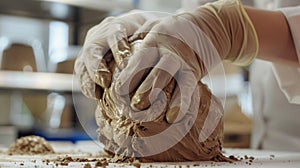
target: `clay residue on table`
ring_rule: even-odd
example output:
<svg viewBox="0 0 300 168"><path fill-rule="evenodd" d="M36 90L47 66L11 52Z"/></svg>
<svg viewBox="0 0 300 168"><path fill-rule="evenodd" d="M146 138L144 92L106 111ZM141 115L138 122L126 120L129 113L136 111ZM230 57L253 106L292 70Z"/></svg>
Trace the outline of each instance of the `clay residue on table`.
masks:
<svg viewBox="0 0 300 168"><path fill-rule="evenodd" d="M33 136L25 136L18 139L17 139L15 143L10 146L7 152L11 155L13 154L24 155L44 154L50 154L54 153L54 151L52 147L44 138L37 136L31 135Z"/></svg>

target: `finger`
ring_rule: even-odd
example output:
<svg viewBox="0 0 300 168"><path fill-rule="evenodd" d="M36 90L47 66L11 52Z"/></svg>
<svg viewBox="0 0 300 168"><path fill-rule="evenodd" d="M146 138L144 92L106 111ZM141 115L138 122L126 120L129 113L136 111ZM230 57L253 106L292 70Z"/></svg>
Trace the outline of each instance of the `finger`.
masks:
<svg viewBox="0 0 300 168"><path fill-rule="evenodd" d="M130 45L128 41L127 35L123 32L120 32L113 35L114 40L112 40L114 44L110 44L110 47L114 57L116 63L119 69L124 69L128 63L126 58L130 56L131 54L131 49Z"/></svg>
<svg viewBox="0 0 300 168"><path fill-rule="evenodd" d="M116 19L110 24L114 24L113 28L110 31L114 32L107 38L108 44L113 54L116 63L119 69L124 69L128 63L126 58L130 56L131 54L131 49L130 44L128 41L128 37L133 35L133 34L141 25L137 23L130 21L122 21L122 19Z"/></svg>
<svg viewBox="0 0 300 168"><path fill-rule="evenodd" d="M74 67L75 75L77 76L78 80L79 83L82 91L84 95L90 98L95 98L95 86L94 82L91 78L89 74L82 58L81 57L77 59L76 60Z"/></svg>
<svg viewBox="0 0 300 168"><path fill-rule="evenodd" d="M180 90L178 86L176 86L175 90L174 90L170 104L169 109L166 113L166 118L167 122L171 124L174 123L174 122L179 114L180 108Z"/></svg>
<svg viewBox="0 0 300 168"><path fill-rule="evenodd" d="M112 57L112 53L110 51L103 57L105 58L101 59L97 70L95 76L95 82L100 86L105 89L105 88L109 88L109 87L111 83L112 75L112 71L111 73L110 68L108 64L110 62L108 62L110 58L108 57Z"/></svg>
<svg viewBox="0 0 300 168"><path fill-rule="evenodd" d="M105 45L90 44L92 45L84 46L77 59L81 59L83 61L87 71L94 84L95 83L104 88L108 87L110 84L111 74L110 67L108 67L108 65L106 61L106 57L109 57L108 54L102 54L108 51L103 46Z"/></svg>
<svg viewBox="0 0 300 168"><path fill-rule="evenodd" d="M168 85L173 77L180 67L180 62L172 55L168 53L167 55L163 55L159 61L150 73L137 90L133 97L131 101L131 107L135 110L139 110L137 111L143 110L147 108L151 105L151 101L149 100L155 101L159 96L159 95L164 88Z"/></svg>
<svg viewBox="0 0 300 168"><path fill-rule="evenodd" d="M143 24L128 40L130 43L135 41L138 40L144 39L148 33L155 25L159 23L159 20L150 20L152 21L148 21Z"/></svg>
<svg viewBox="0 0 300 168"><path fill-rule="evenodd" d="M176 83L174 79L172 79L169 84L165 87L159 96L160 96L159 100L152 103L150 107L145 110L142 110L138 112L134 111L131 111L130 116L132 119L144 122L147 122L157 120L161 121L164 117L170 103L174 89L176 85Z"/></svg>
<svg viewBox="0 0 300 168"><path fill-rule="evenodd" d="M110 64L113 64L113 57L111 53L106 54L103 58L99 53L103 52L97 47L95 48L91 47L90 49L84 52L83 50L80 52L78 58L77 58L75 63L74 68L76 74L80 80L81 89L86 96L91 98L95 98L100 99L98 98L102 96L103 88L108 88L111 82L111 71L108 69L112 69ZM102 87L101 89L99 88Z"/></svg>
<svg viewBox="0 0 300 168"><path fill-rule="evenodd" d="M138 50L132 55L128 62L128 65L125 67L117 78L115 88L117 93L123 96L128 95L135 90L149 70L155 65L159 58L159 55L155 40L152 40L152 37L147 36L143 41L140 46Z"/></svg>
<svg viewBox="0 0 300 168"><path fill-rule="evenodd" d="M88 83L82 85L90 85L92 86L94 82L98 85L104 88L108 88L110 86L112 74L114 69L114 60L111 64L105 59L107 58L106 54L109 50L109 46L108 39L122 39L118 41L117 48L112 49L121 53L125 53L125 54L116 54L116 56L118 63L123 62L122 58L126 55L126 51L130 49L130 47L128 47L126 31L132 31L138 28L133 26L132 25L132 29L128 30L122 26L120 19L117 19L113 17L107 17L104 21L90 29L87 34L85 42L81 54L79 54L79 58L82 59L87 71L90 80L88 81L92 83ZM119 34L121 37L113 37ZM92 93L95 91L87 91ZM90 86L87 88L91 88Z"/></svg>
<svg viewBox="0 0 300 168"><path fill-rule="evenodd" d="M138 111L144 110L148 108L151 104L151 102L155 101L162 90L171 80L172 76L167 73L163 70L157 69L153 69L150 74L143 83L138 89L132 98L131 102L131 106L133 110Z"/></svg>
<svg viewBox="0 0 300 168"><path fill-rule="evenodd" d="M192 100L193 95L197 86L197 81L191 71L185 71L183 70L178 72L178 78L176 79L177 83L177 87L175 89L170 105L170 107L166 114L166 119L168 123L175 123L180 122L185 115L186 115L190 108Z"/></svg>
<svg viewBox="0 0 300 168"><path fill-rule="evenodd" d="M102 68L105 67L104 61L101 60L108 51L111 50L118 67L122 69L126 64L123 59L131 54L130 50L130 46L127 39L128 33L131 34L139 27L139 23L130 22L126 24L121 18L108 17L104 21L90 29L87 35L84 45L84 53L88 55L86 59L89 65L88 66L90 73L95 73L98 71L98 67ZM108 74L104 71L103 72L104 74ZM92 78L95 79L94 75Z"/></svg>
<svg viewBox="0 0 300 168"><path fill-rule="evenodd" d="M112 52L108 49L108 45L105 39L93 39L96 37L91 37L91 38L87 38L86 42L87 48L85 45L83 51L80 55L85 61L86 67L88 67L88 71L91 77L94 81L96 83L103 88L107 88L110 86L111 82L112 75L115 68L114 69L114 64ZM99 33L98 30L100 28L93 28L89 34L89 37L93 34L97 36L95 33ZM94 44L89 44L92 43Z"/></svg>

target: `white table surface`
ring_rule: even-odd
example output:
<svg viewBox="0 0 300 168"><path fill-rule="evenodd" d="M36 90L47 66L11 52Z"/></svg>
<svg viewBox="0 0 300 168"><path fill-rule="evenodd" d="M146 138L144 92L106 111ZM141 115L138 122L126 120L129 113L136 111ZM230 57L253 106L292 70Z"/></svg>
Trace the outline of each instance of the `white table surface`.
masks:
<svg viewBox="0 0 300 168"><path fill-rule="evenodd" d="M263 151L244 149L224 149L226 156L233 155L237 157L243 157L246 155L249 157L253 156L255 158L251 165L247 164L248 160L244 160L233 163L213 162L185 162L163 163L142 163L140 167L148 167L152 164L152 167L170 167L174 168L185 167L213 167L224 168L222 167L242 168L246 167L253 168L300 168L300 153L287 152L269 151ZM16 155L10 156L4 154L0 154L0 167L34 167L34 166L41 167L56 167L55 163L51 162L47 164L42 160L49 159L54 159L58 156L64 157L67 154L62 153L60 154L52 155L20 156ZM103 147L97 145L92 142L80 142L76 145L69 143L59 143L55 142L57 143L52 144L53 148L58 152L66 152L70 156L75 158L78 157L95 158L94 155L90 156L89 153L94 153ZM70 162L68 167L82 167L87 163L81 162ZM122 166L129 167L135 167L130 165L118 164L114 164L110 163L108 167L118 167ZM93 168L96 163L93 162L89 162ZM58 167L67 167L67 166L58 165ZM68 151L73 151L69 154ZM36 162L31 161L36 159Z"/></svg>

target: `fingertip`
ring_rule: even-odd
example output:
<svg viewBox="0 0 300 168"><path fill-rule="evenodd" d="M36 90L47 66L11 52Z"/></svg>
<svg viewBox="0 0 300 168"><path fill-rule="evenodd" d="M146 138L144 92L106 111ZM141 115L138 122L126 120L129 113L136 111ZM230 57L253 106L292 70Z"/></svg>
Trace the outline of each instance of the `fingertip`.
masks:
<svg viewBox="0 0 300 168"><path fill-rule="evenodd" d="M111 86L112 75L110 71L106 70L100 70L96 73L95 78L95 82L99 85L104 88L109 88L110 84Z"/></svg>
<svg viewBox="0 0 300 168"><path fill-rule="evenodd" d="M133 35L128 39L129 43L130 43L134 42L138 40L142 40L146 37L147 33L148 32L139 32L141 33L136 33Z"/></svg>
<svg viewBox="0 0 300 168"><path fill-rule="evenodd" d="M171 108L167 111L166 115L166 119L169 124L173 124L175 122L180 111L180 107L176 106Z"/></svg>
<svg viewBox="0 0 300 168"><path fill-rule="evenodd" d="M133 76L132 78L131 74L132 76L131 69L128 69L128 71L126 70L121 71L119 75L117 75L116 81L114 83L114 89L116 93L122 96L128 95L132 92L131 85L132 85L131 83ZM125 69L127 69L126 67Z"/></svg>
<svg viewBox="0 0 300 168"><path fill-rule="evenodd" d="M125 58L129 57L131 54L131 47L128 41L128 35L122 30L118 30L112 37L108 39L108 43L110 48L112 52L116 63L119 69L124 69L126 65L127 64L123 62Z"/></svg>
<svg viewBox="0 0 300 168"><path fill-rule="evenodd" d="M132 98L131 102L131 106L133 110L137 111L141 111L146 109L150 107L151 106L151 102L149 96L151 92L151 89L150 89L144 93L140 94L139 92L136 92Z"/></svg>

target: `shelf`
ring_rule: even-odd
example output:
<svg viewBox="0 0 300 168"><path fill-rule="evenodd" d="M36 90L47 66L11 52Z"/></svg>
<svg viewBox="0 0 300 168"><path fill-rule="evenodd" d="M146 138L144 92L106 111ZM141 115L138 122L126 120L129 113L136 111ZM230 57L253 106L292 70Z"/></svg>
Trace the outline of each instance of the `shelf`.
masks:
<svg viewBox="0 0 300 168"><path fill-rule="evenodd" d="M108 11L117 10L121 10L126 11L130 10L134 8L134 6L131 0L39 0L42 1L47 1L63 3L70 5L87 8L96 10L105 11L110 12Z"/></svg>
<svg viewBox="0 0 300 168"><path fill-rule="evenodd" d="M52 73L30 72L8 71L0 71L0 89L3 90L20 90L41 91L49 91L70 92L81 92L80 87L78 82L72 82L74 81L78 81L73 74L64 74Z"/></svg>

